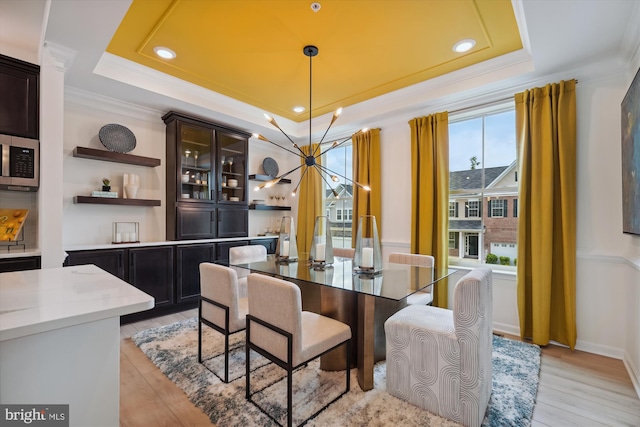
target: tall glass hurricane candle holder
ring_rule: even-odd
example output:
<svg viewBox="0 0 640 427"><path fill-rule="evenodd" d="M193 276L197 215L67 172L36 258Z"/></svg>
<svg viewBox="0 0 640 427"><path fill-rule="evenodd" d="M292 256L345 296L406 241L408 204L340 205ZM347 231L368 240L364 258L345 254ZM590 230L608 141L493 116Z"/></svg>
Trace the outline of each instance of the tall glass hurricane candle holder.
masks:
<svg viewBox="0 0 640 427"><path fill-rule="evenodd" d="M382 256L375 215L366 215L359 218L356 240L356 244L353 265L356 272L360 274L367 274L371 275L378 274L382 271Z"/></svg>
<svg viewBox="0 0 640 427"><path fill-rule="evenodd" d="M334 261L331 234L330 223L326 216L317 216L315 222L313 239L309 253L311 263L314 268L322 269L326 266L333 264Z"/></svg>
<svg viewBox="0 0 640 427"><path fill-rule="evenodd" d="M279 262L292 262L298 260L298 255L294 222L292 216L286 216L281 219L278 244L276 250L276 257Z"/></svg>

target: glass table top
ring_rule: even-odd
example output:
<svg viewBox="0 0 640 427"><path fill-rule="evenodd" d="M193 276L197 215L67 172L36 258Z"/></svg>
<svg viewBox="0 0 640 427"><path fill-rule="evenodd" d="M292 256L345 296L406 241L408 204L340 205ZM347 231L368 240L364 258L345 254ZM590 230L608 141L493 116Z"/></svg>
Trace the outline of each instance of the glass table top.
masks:
<svg viewBox="0 0 640 427"><path fill-rule="evenodd" d="M314 268L308 260L300 259L294 262L278 262L275 255L269 255L265 261L237 264L232 265L227 261L215 261L219 264L239 268L247 269L251 271L277 276L287 279L300 280L312 283L398 301L420 290L426 290L431 285L439 282L457 271L451 268L445 269L422 267L393 263L386 263L380 273L375 275L358 274L353 271L352 259L348 258L336 257L333 264L322 269Z"/></svg>

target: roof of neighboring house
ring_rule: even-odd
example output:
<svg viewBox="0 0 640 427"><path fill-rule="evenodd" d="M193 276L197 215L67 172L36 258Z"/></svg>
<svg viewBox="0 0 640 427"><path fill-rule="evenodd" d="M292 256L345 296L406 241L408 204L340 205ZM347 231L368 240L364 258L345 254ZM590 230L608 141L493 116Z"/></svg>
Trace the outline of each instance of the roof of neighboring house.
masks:
<svg viewBox="0 0 640 427"><path fill-rule="evenodd" d="M477 231L482 229L481 220L455 220L449 219L449 230L472 230Z"/></svg>
<svg viewBox="0 0 640 427"><path fill-rule="evenodd" d="M335 188L335 190L340 197L352 197L353 193L353 185L347 184L338 184ZM331 189L326 189L325 192L325 197L328 199L334 199Z"/></svg>
<svg viewBox="0 0 640 427"><path fill-rule="evenodd" d="M450 172L450 190L465 190L478 189L482 188L482 172L485 171L485 187L487 187L499 177L509 166L498 166L500 167L483 168Z"/></svg>

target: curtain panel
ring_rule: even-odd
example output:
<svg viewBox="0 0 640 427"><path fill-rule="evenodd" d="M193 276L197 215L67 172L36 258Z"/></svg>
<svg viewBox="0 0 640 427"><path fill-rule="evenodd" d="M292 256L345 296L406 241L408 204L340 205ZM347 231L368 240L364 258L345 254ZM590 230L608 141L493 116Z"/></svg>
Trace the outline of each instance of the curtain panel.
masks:
<svg viewBox="0 0 640 427"><path fill-rule="evenodd" d="M409 122L411 133L411 166L412 188L411 223L411 253L431 255L435 258L435 266L439 269L448 268L448 229L449 169L448 112L443 112L424 117L416 118ZM434 289L433 306L448 308L448 282L446 279L438 282Z"/></svg>
<svg viewBox="0 0 640 427"><path fill-rule="evenodd" d="M517 288L521 338L531 338L537 345L546 345L552 340L565 344L574 349L577 335L576 326L576 112L575 79L532 89L515 95L516 109L516 138L518 155L519 185L519 204Z"/></svg>
<svg viewBox="0 0 640 427"><path fill-rule="evenodd" d="M381 230L382 221L381 214L382 210L381 205L381 160L380 137L380 128L372 129L366 132L359 133L352 135L352 144L353 150L352 154L353 180L363 185L368 185L372 190L367 191L353 184L353 209L352 232L352 247L355 247L355 241L357 233L357 227L360 216L367 215L372 215L376 217L376 222L378 230L378 235L382 237Z"/></svg>
<svg viewBox="0 0 640 427"><path fill-rule="evenodd" d="M311 247L315 223L315 217L323 215L322 198L322 179L317 171L313 170L308 170L304 166L301 170L305 171L300 182L298 194L299 199L298 206L298 216L296 225L297 241L298 249L299 253L308 253ZM306 145L300 147L306 157L317 150L318 144ZM316 162L321 165L321 159L317 157ZM301 164L305 164L305 158L301 158Z"/></svg>

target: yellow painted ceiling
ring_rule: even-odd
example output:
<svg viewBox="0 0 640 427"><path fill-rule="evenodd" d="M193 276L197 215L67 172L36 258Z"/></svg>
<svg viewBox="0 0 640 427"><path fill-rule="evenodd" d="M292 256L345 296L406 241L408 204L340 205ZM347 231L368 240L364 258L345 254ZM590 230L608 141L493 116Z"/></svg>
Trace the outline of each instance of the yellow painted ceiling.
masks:
<svg viewBox="0 0 640 427"><path fill-rule="evenodd" d="M319 12L312 11L310 0L134 0L107 48L108 52L258 107L269 113L300 121L309 119L309 112L293 113L292 107L299 105L309 108L309 58L302 53L305 45L316 45L320 52L313 60L313 117L344 107L523 48L510 0L321 0ZM454 53L451 46L465 38L476 39L476 46L465 54ZM153 50L157 46L167 46L178 54L175 59L165 60L156 56Z"/></svg>

